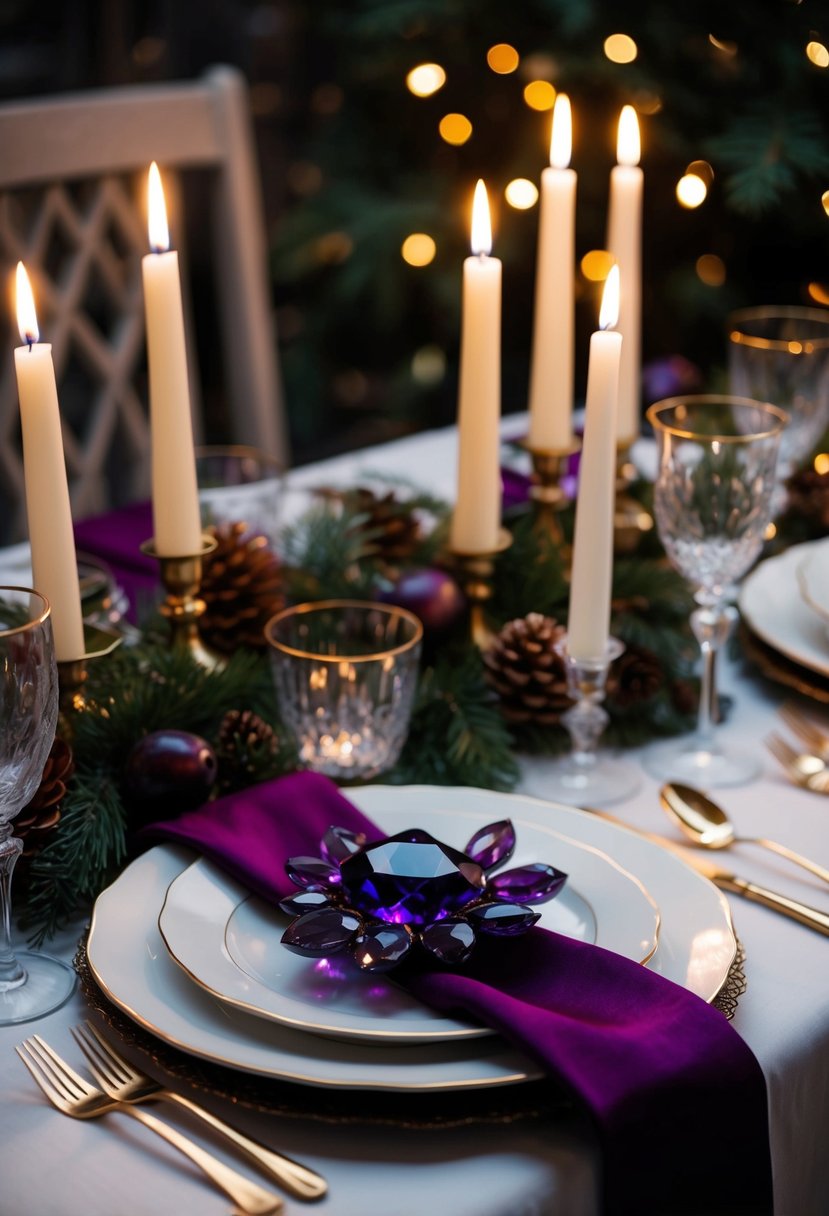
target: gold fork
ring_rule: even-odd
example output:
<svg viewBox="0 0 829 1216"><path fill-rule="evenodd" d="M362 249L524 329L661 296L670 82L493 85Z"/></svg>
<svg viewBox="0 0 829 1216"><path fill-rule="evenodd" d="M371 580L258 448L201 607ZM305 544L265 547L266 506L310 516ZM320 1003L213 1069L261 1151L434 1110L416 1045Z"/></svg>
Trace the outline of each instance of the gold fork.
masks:
<svg viewBox="0 0 829 1216"><path fill-rule="evenodd" d="M829 734L793 704L786 702L779 709L780 716L795 736L800 739L807 749L817 757L824 760L829 759Z"/></svg>
<svg viewBox="0 0 829 1216"><path fill-rule="evenodd" d="M155 1132L201 1168L206 1175L233 1200L239 1210L249 1216L275 1216L284 1206L281 1198L253 1183L224 1164L176 1130L147 1112L114 1100L75 1072L39 1035L34 1035L14 1049L47 1099L62 1113L78 1119L92 1119L114 1110L129 1114Z"/></svg>
<svg viewBox="0 0 829 1216"><path fill-rule="evenodd" d="M71 1030L87 1060L93 1077L109 1097L125 1103L166 1100L182 1106L229 1140L286 1190L300 1199L313 1200L323 1197L328 1190L326 1181L312 1170L253 1141L186 1097L166 1088L128 1063L89 1022Z"/></svg>
<svg viewBox="0 0 829 1216"><path fill-rule="evenodd" d="M800 753L775 732L766 737L765 743L768 749L783 766L793 783L803 788L822 794L829 794L829 764L819 756L809 753Z"/></svg>

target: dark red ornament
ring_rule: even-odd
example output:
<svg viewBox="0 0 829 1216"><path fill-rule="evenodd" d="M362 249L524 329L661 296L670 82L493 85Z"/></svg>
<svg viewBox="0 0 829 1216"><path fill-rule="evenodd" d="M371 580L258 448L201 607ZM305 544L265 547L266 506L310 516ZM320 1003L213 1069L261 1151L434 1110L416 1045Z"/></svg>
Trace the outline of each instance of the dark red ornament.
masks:
<svg viewBox="0 0 829 1216"><path fill-rule="evenodd" d="M426 633L441 634L447 632L462 618L465 608L465 598L458 584L450 574L435 568L415 568L405 572L392 584L385 584L374 594L377 600L402 607L414 613L422 622Z"/></svg>
<svg viewBox="0 0 829 1216"><path fill-rule="evenodd" d="M124 791L130 806L138 812L143 821L193 809L206 801L217 778L218 766L214 750L206 740L189 732L174 730L160 730L149 734L135 744L128 758L124 772Z"/></svg>

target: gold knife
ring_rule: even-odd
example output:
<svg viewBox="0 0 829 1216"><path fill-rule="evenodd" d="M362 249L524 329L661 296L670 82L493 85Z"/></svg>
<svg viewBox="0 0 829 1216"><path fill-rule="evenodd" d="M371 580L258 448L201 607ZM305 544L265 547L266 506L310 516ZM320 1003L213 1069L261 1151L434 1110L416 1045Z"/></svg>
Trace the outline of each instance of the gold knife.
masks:
<svg viewBox="0 0 829 1216"><path fill-rule="evenodd" d="M583 807L588 814L594 815L627 829L676 855L722 890L736 894L785 915L810 928L825 935L829 935L829 914L746 879L740 877L695 851L661 836L633 827L621 819L606 812Z"/></svg>

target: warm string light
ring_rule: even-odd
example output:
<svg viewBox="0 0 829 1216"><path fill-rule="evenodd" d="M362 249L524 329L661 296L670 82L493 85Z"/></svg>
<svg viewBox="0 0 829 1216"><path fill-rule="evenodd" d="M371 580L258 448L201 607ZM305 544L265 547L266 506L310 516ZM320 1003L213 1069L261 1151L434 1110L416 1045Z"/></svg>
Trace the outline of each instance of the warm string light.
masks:
<svg viewBox="0 0 829 1216"><path fill-rule="evenodd" d="M529 108L541 112L553 109L557 92L552 84L544 80L533 80L526 85L523 92L524 101Z"/></svg>
<svg viewBox="0 0 829 1216"><path fill-rule="evenodd" d="M707 195L707 187L704 181L694 173L687 173L678 180L676 187L676 196L681 206L687 209L695 209L703 203Z"/></svg>
<svg viewBox="0 0 829 1216"><path fill-rule="evenodd" d="M414 267L422 267L432 263L436 254L436 244L433 238L427 234L421 233L413 233L406 237L401 247L401 256L406 263Z"/></svg>
<svg viewBox="0 0 829 1216"><path fill-rule="evenodd" d="M441 65L434 63L425 63L417 66L408 73L406 79L406 85L410 92L416 96L423 98L433 95L443 86L446 80L446 73Z"/></svg>
<svg viewBox="0 0 829 1216"><path fill-rule="evenodd" d="M507 203L516 210L527 210L533 207L538 201L538 189L532 181L524 178L517 178L509 182L505 188L504 193Z"/></svg>
<svg viewBox="0 0 829 1216"><path fill-rule="evenodd" d="M439 133L446 143L455 146L460 146L466 143L472 135L473 127L471 122L465 115L458 113L448 113L439 122Z"/></svg>
<svg viewBox="0 0 829 1216"><path fill-rule="evenodd" d="M615 33L606 38L603 47L605 55L611 62L622 64L633 62L638 54L638 48L636 42L628 35L621 33Z"/></svg>

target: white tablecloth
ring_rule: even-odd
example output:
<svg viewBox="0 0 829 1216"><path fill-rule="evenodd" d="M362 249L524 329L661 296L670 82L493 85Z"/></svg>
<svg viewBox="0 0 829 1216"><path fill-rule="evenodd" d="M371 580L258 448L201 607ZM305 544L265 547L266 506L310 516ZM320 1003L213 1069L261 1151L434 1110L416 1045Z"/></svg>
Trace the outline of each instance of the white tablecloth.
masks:
<svg viewBox="0 0 829 1216"><path fill-rule="evenodd" d="M552 1120L422 1131L379 1126L338 1125L256 1114L215 1101L213 1106L260 1139L308 1162L329 1178L331 1194L314 1209L329 1216L355 1216L373 1208L388 1216L423 1216L424 1212L462 1216L539 1216L543 1213L588 1216L596 1211L595 1153L588 1134ZM229 1211L229 1202L155 1137L122 1115L84 1124L64 1118L46 1105L13 1052L13 1045L35 1030L77 1064L79 1055L68 1028L84 1016L84 1003L77 993L65 1007L39 1022L0 1030L0 1216L159 1216L163 1213L218 1216ZM768 1082L776 1216L826 1216L829 1206L829 940L778 915L734 897L734 923L747 952L748 991L741 999L734 1025L756 1053ZM771 836L829 866L829 801L791 787L763 748L762 739L773 726L782 691L724 663L721 686L735 698L726 736L755 748L765 767L760 780L721 794L740 834ZM400 474L449 497L454 483L455 435L449 431L418 436L365 453L343 457L292 473L286 509L295 509L304 486L352 482L356 474L371 470ZM740 873L829 911L829 892L797 869L749 844L732 848L727 860ZM646 776L637 796L613 810L631 825L671 834L658 805L657 784ZM551 760L525 759L520 790L544 797ZM709 1136L730 1134L727 1100L712 1116L689 1152L702 1152ZM69 958L78 932L68 932L56 946ZM354 1093L355 1112L371 1110L372 1096ZM306 1206L287 1198L285 1211L292 1216ZM523 424L514 418L507 426L513 432ZM225 1158L244 1171L238 1158Z"/></svg>

